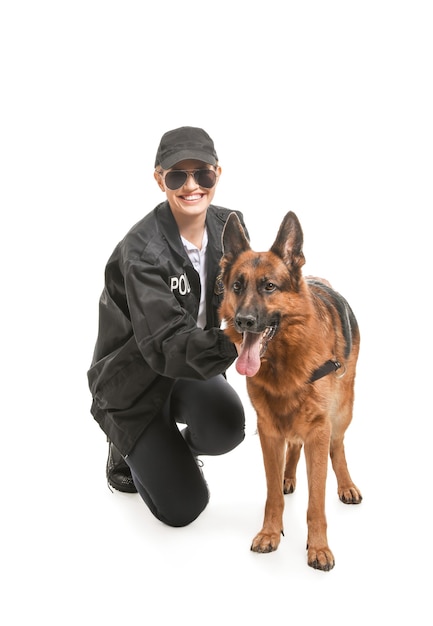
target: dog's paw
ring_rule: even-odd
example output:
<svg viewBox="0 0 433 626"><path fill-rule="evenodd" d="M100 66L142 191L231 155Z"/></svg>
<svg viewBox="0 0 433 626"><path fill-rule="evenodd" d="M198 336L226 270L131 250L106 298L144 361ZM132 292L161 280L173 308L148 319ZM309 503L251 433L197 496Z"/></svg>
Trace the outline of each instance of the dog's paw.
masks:
<svg viewBox="0 0 433 626"><path fill-rule="evenodd" d="M277 550L278 546L280 542L280 533L272 533L270 534L261 532L256 535L251 545L251 550L258 553L268 553Z"/></svg>
<svg viewBox="0 0 433 626"><path fill-rule="evenodd" d="M294 492L296 487L296 478L284 478L283 486L283 490L284 494L290 494Z"/></svg>
<svg viewBox="0 0 433 626"><path fill-rule="evenodd" d="M323 571L330 571L335 565L335 560L331 550L327 547L319 549L308 548L308 565L313 568Z"/></svg>
<svg viewBox="0 0 433 626"><path fill-rule="evenodd" d="M354 484L349 487L345 488L339 488L338 493L339 498L343 503L348 504L359 504L362 500L362 496L360 491Z"/></svg>

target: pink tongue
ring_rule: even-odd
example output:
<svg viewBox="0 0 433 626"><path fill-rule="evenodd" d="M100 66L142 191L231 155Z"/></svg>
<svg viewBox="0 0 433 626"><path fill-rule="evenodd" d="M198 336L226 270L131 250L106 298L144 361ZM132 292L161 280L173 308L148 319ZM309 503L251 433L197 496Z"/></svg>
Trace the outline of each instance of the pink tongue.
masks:
<svg viewBox="0 0 433 626"><path fill-rule="evenodd" d="M255 375L260 368L260 346L262 335L259 333L253 333L245 332L243 338L243 342L239 356L236 362L236 369L239 374L251 377Z"/></svg>

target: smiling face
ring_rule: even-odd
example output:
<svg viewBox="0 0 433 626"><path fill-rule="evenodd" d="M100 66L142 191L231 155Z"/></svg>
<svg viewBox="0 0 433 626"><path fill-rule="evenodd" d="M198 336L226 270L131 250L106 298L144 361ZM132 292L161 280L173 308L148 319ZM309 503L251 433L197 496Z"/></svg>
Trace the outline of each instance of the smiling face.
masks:
<svg viewBox="0 0 433 626"><path fill-rule="evenodd" d="M221 171L219 166L212 166L197 160L185 160L176 164L169 170L162 170L158 167L154 174L155 178L161 190L165 193L173 214L178 224L182 223L191 218L196 218L201 216L205 217L207 209L213 200ZM192 171L205 168L214 170L217 176L215 185L211 188L201 187L196 181L193 175L188 175L184 184L177 189L173 190L166 185L165 178L167 172L177 170Z"/></svg>

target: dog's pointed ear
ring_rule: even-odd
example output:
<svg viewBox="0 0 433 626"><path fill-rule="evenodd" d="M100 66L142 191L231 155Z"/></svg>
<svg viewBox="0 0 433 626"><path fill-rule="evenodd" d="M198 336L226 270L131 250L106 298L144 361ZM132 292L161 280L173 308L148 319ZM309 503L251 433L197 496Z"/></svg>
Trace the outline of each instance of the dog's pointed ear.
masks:
<svg viewBox="0 0 433 626"><path fill-rule="evenodd" d="M225 224L222 235L222 242L223 258L230 262L242 252L251 249L243 227L236 213L231 212Z"/></svg>
<svg viewBox="0 0 433 626"><path fill-rule="evenodd" d="M276 238L271 250L280 257L291 270L299 270L305 263L305 258L303 252L303 232L299 220L294 212L289 211L284 218L281 224Z"/></svg>

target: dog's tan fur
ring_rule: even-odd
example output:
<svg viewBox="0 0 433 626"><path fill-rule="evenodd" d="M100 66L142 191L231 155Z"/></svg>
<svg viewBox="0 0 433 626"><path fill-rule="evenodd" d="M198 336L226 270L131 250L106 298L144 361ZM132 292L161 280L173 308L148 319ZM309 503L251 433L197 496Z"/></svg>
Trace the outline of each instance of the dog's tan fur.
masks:
<svg viewBox="0 0 433 626"><path fill-rule="evenodd" d="M220 314L225 323L225 332L237 346L240 354L236 366L239 372L246 375L248 394L257 413L257 421L267 482L267 495L263 527L253 540L251 549L256 552L269 552L277 549L283 528L284 494L292 493L296 486L296 470L303 445L306 462L309 496L307 514L308 536L307 540L308 564L314 568L327 571L333 568L335 561L327 540L327 525L325 513L325 491L329 453L337 480L339 498L345 503L359 504L363 498L348 472L343 443L345 432L352 419L355 373L360 341L358 326L348 303L322 279L304 278L301 268L304 264L302 228L295 214L289 211L282 222L274 244L268 252L254 252L235 213L230 216L223 234L222 278L225 292ZM340 363L342 367L310 383L315 372L328 360ZM261 343L260 361L244 354L242 344L254 344L259 336Z"/></svg>

